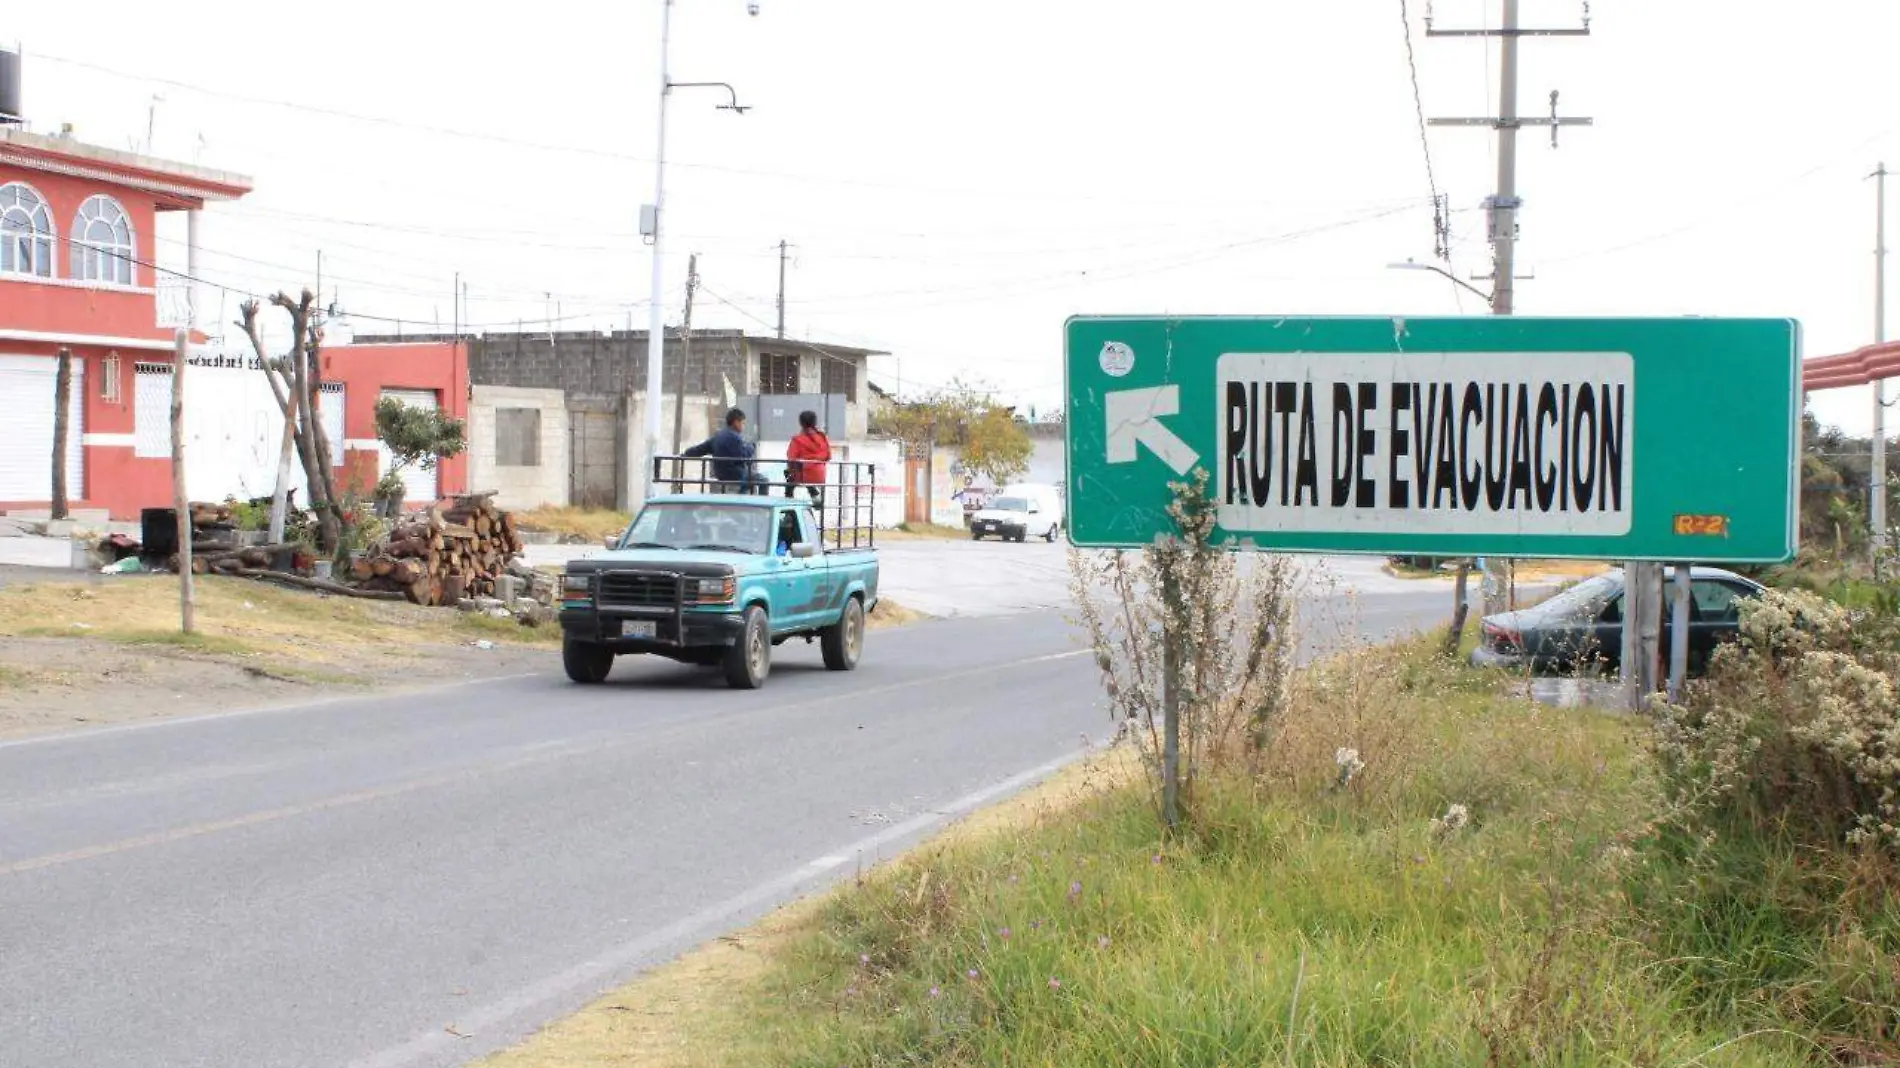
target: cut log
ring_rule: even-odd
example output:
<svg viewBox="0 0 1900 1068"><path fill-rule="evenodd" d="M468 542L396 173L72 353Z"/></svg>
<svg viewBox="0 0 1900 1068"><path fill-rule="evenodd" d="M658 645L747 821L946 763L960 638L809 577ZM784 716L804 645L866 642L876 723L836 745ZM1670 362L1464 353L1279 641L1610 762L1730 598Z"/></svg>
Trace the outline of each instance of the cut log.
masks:
<svg viewBox="0 0 1900 1068"><path fill-rule="evenodd" d="M346 596L385 600L402 600L402 594L388 591L358 589L342 585L326 580L267 570L242 568L235 572L236 576L284 584Z"/></svg>

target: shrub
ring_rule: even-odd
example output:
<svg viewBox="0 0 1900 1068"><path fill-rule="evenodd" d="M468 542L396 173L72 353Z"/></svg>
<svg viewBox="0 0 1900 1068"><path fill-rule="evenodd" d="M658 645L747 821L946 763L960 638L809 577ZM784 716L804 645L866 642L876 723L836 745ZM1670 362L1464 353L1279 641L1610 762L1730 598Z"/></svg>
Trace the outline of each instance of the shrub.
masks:
<svg viewBox="0 0 1900 1068"><path fill-rule="evenodd" d="M1765 833L1790 835L1800 845L1838 849L1843 843L1874 848L1900 859L1900 707L1896 707L1897 643L1900 631L1892 617L1848 608L1803 591L1771 591L1744 606L1740 642L1716 651L1708 682L1691 689L1685 703L1661 710L1655 753L1672 808L1666 819L1706 834L1731 824Z"/></svg>

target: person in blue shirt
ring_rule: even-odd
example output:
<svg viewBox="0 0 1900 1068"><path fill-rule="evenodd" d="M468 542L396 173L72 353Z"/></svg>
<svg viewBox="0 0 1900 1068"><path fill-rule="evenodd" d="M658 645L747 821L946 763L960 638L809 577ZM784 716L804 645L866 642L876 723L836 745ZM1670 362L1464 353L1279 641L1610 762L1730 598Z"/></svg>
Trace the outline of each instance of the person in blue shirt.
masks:
<svg viewBox="0 0 1900 1068"><path fill-rule="evenodd" d="M707 440L683 451L685 457L711 457L711 474L719 483L736 486L740 494L763 493L765 480L754 468L754 445L742 436L747 414L742 409L734 408L727 413L725 426Z"/></svg>

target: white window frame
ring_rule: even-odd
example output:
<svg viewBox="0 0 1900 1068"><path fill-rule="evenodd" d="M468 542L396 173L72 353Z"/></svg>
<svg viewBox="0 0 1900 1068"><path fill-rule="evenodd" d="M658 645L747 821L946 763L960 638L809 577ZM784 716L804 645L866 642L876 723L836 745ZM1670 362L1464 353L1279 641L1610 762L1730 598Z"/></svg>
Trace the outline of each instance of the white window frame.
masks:
<svg viewBox="0 0 1900 1068"><path fill-rule="evenodd" d="M97 194L87 198L76 213L70 235L69 274L75 280L130 287L136 282L137 237L130 215L120 201L108 195ZM96 239L95 228L104 228L106 241Z"/></svg>
<svg viewBox="0 0 1900 1068"><path fill-rule="evenodd" d="M55 278L57 233L48 201L37 189L25 182L16 181L0 184L0 276L40 277Z"/></svg>
<svg viewBox="0 0 1900 1068"><path fill-rule="evenodd" d="M346 424L347 387L345 383L326 381L319 383L319 417L328 439L333 467L340 468L345 465L346 440L345 436Z"/></svg>

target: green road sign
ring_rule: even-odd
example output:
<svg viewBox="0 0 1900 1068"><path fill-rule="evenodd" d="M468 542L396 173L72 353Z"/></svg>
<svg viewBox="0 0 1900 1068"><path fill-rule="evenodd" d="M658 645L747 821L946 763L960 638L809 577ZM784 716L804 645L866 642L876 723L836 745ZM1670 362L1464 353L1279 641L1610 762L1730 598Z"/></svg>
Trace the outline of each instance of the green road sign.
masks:
<svg viewBox="0 0 1900 1068"><path fill-rule="evenodd" d="M1781 562L1795 552L1799 433L1799 326L1791 320L1451 318L1182 318L1080 317L1066 324L1069 532L1076 546L1137 548L1170 531L1170 485L1203 468L1220 505L1218 539L1268 550L1725 562Z"/></svg>

